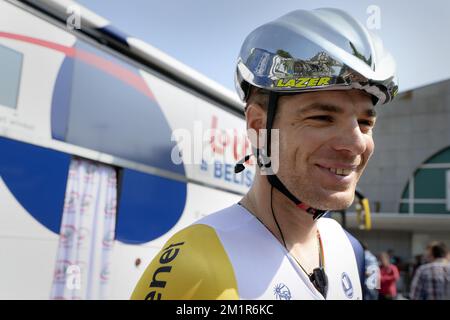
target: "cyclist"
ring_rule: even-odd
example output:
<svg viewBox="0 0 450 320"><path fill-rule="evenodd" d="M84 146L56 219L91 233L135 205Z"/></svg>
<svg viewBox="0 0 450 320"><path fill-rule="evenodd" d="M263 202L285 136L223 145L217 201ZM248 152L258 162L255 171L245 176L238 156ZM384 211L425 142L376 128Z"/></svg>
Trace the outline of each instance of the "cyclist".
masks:
<svg viewBox="0 0 450 320"><path fill-rule="evenodd" d="M258 134L259 139L252 142L253 152L258 164L253 185L240 202L204 218L174 235L150 264L133 292L132 299L362 299L360 279L364 277L364 254L360 244L335 221L324 217L328 210L339 210L349 207L354 199L356 185L374 150L372 132L376 119L375 106L389 103L397 93L394 61L377 37L343 11L336 9L317 9L312 11L300 10L294 11L256 29L248 35L243 44L238 59L235 77L238 94L246 104L245 110L247 129ZM249 155L236 165L236 172L243 170Z"/></svg>

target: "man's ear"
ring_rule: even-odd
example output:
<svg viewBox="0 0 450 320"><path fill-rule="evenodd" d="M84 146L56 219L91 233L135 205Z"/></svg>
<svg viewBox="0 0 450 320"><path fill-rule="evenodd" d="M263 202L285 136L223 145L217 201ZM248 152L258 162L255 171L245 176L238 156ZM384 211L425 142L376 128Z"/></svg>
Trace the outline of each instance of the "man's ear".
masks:
<svg viewBox="0 0 450 320"><path fill-rule="evenodd" d="M258 148L258 138L260 134L260 130L266 129L266 112L260 104L256 103L250 103L247 107L245 114L246 115L247 135L251 143L254 147Z"/></svg>
<svg viewBox="0 0 450 320"><path fill-rule="evenodd" d="M260 104L256 103L250 103L247 108L245 114L246 118L247 130L252 129L256 131L257 133L261 129L266 129L266 112Z"/></svg>

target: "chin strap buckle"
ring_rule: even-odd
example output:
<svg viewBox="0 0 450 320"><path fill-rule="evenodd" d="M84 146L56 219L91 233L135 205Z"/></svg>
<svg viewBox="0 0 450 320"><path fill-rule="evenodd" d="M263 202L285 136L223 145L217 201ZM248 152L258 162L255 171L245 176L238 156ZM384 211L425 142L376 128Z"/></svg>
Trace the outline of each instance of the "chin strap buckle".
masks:
<svg viewBox="0 0 450 320"><path fill-rule="evenodd" d="M327 213L329 211L316 209L309 206L304 203L301 202L295 206L313 215L313 220L315 220L321 217Z"/></svg>

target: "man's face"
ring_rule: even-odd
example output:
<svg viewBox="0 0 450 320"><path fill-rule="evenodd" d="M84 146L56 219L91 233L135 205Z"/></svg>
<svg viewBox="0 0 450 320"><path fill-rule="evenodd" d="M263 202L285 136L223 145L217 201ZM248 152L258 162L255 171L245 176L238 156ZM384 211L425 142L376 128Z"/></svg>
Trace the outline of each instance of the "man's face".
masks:
<svg viewBox="0 0 450 320"><path fill-rule="evenodd" d="M372 131L376 118L371 99L367 94L360 90L346 90L344 91L331 91L313 92L296 95L280 97L277 115L273 128L280 129L279 134L279 169L277 174L289 190L302 201L315 208L326 210L337 210L349 207L353 202L356 185L374 150Z"/></svg>

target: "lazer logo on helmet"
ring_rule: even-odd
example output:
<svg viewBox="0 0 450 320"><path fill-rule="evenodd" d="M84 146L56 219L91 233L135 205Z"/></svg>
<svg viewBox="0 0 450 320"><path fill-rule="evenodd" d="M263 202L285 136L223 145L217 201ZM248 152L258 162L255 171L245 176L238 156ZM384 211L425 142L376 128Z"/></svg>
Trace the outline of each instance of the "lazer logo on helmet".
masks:
<svg viewBox="0 0 450 320"><path fill-rule="evenodd" d="M287 79L279 79L275 84L276 87L291 87L296 88L309 87L313 87L329 85L330 83L331 77L321 77L315 78L303 77L299 77L301 78Z"/></svg>

